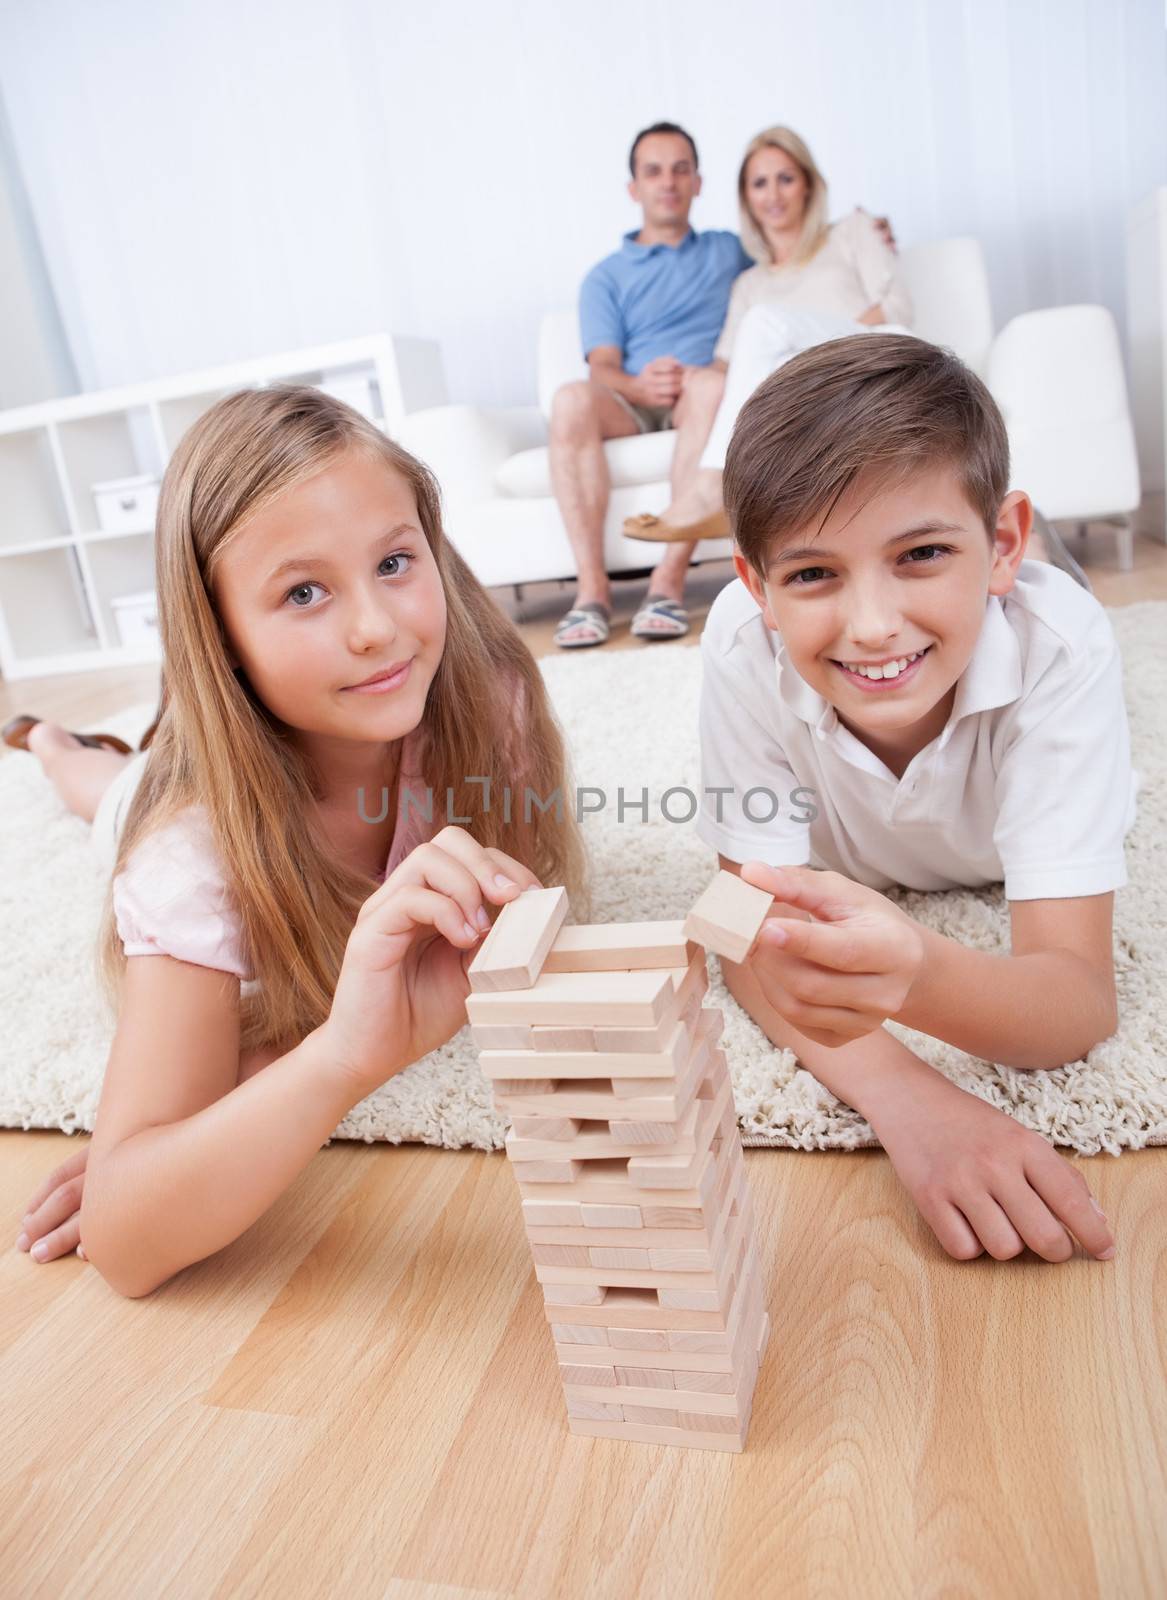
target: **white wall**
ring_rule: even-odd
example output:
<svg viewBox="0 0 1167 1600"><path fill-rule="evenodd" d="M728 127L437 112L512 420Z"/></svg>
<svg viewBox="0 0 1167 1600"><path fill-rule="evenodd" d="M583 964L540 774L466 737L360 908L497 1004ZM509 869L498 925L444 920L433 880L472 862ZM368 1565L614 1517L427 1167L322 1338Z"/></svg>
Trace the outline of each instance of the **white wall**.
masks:
<svg viewBox="0 0 1167 1600"><path fill-rule="evenodd" d="M533 336L542 309L573 302L582 272L638 220L623 190L627 143L639 126L662 117L685 122L697 137L707 187L693 215L698 227L735 225L734 177L742 145L761 125L784 120L807 136L830 182L834 215L857 203L891 214L902 244L957 233L978 234L988 255L997 324L1033 306L1101 300L1122 319L1124 218L1130 204L1167 179L1167 48L1162 0L650 0L592 0L572 8L526 0L336 0L327 8L312 0L0 0L0 88L82 385L101 386L382 329L440 338L454 398L510 404L533 399Z"/></svg>
<svg viewBox="0 0 1167 1600"><path fill-rule="evenodd" d="M33 404L77 389L77 376L70 359L23 181L14 153L3 100L0 95L0 410Z"/></svg>

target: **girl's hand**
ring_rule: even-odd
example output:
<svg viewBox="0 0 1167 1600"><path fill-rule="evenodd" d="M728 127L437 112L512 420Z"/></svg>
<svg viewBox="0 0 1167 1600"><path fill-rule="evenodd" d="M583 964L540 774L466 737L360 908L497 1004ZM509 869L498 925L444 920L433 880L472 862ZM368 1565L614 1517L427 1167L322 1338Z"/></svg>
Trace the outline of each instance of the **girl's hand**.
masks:
<svg viewBox="0 0 1167 1600"><path fill-rule="evenodd" d="M362 906L347 945L330 1014L321 1031L333 1059L365 1095L449 1038L465 1023L469 981L465 972L492 920L486 906L500 906L516 898L524 889L542 886L530 871L502 851L483 847L461 828L450 826L414 850Z"/></svg>
<svg viewBox="0 0 1167 1600"><path fill-rule="evenodd" d="M50 1173L30 1198L22 1224L22 1231L16 1242L16 1249L30 1252L34 1261L45 1262L73 1252L83 1256L80 1244L79 1223L85 1172L91 1141L86 1141L78 1151Z"/></svg>
<svg viewBox="0 0 1167 1600"><path fill-rule="evenodd" d="M770 868L756 861L742 866L741 879L808 913L813 920L773 917L763 924L750 963L767 1000L785 1019L814 1041L835 1047L874 1031L902 1009L923 960L925 939L914 920L876 891L834 872L798 867Z"/></svg>
<svg viewBox="0 0 1167 1600"><path fill-rule="evenodd" d="M889 1082L888 1095L871 1119L886 1153L946 1252L963 1261L987 1252L997 1260L1017 1257L1026 1246L1049 1262L1062 1262L1074 1255L1073 1234L1091 1256L1107 1260L1115 1253L1113 1236L1082 1175L1041 1136L935 1073L927 1083L916 1074L904 1086Z"/></svg>

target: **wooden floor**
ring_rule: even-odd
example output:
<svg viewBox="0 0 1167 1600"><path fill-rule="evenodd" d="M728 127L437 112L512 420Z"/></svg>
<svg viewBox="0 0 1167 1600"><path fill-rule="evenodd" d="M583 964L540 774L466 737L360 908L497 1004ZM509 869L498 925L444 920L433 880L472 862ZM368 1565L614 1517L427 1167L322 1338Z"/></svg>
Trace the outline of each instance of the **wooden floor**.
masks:
<svg viewBox="0 0 1167 1600"><path fill-rule="evenodd" d="M341 1143L322 1150L283 1199L237 1243L140 1302L122 1301L76 1257L40 1266L10 1246L0 1257L0 1593L8 1597L135 1597L426 1600L824 1596L1160 1597L1167 1593L1167 1148L1079 1162L1117 1234L1114 1262L950 1261L916 1213L882 1153L746 1152L773 1329L744 1456L585 1440L571 1436L509 1166L503 1154ZM0 706L85 724L156 691L156 673L142 671L0 686ZM76 1144L60 1133L0 1131L0 1201L14 1240L27 1195ZM1140 540L1134 574L1108 571L1105 540L1090 577L1106 603L1167 597L1167 548ZM540 653L568 596L552 587L523 599L524 632ZM702 573L691 592L708 602L727 574ZM642 583L621 602L625 619Z"/></svg>

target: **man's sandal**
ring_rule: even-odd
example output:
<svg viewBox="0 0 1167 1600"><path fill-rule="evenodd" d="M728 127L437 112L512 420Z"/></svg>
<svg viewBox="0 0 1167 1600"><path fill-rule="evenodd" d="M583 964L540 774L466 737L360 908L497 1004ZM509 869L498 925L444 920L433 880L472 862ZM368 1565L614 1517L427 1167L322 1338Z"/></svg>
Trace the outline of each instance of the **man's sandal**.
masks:
<svg viewBox="0 0 1167 1600"><path fill-rule="evenodd" d="M610 637L610 608L600 602L589 602L570 609L557 625L554 635L554 643L561 648L580 648L603 644ZM570 638L565 636L578 630L578 636Z"/></svg>
<svg viewBox="0 0 1167 1600"><path fill-rule="evenodd" d="M634 636L645 639L675 638L686 634L690 627L688 613L680 602L668 596L649 594L633 618L630 631Z"/></svg>
<svg viewBox="0 0 1167 1600"><path fill-rule="evenodd" d="M0 739L13 749L28 751L27 739L30 730L43 720L23 713L7 722L0 731ZM88 735L72 732L72 737L78 740L83 746L98 749L103 748L129 755L134 753L130 745L116 736L107 734Z"/></svg>
<svg viewBox="0 0 1167 1600"><path fill-rule="evenodd" d="M650 514L642 514L624 519L623 530L625 537L653 542L686 542L709 538L722 538L730 536L731 529L727 513L722 509L697 521L686 524L674 524L663 521L661 517Z"/></svg>

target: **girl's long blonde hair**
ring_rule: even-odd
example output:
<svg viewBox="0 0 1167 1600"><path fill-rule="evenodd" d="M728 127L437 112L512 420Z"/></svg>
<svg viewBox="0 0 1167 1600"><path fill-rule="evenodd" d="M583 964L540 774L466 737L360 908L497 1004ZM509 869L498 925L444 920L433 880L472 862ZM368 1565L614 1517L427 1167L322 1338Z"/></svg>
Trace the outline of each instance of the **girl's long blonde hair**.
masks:
<svg viewBox="0 0 1167 1600"><path fill-rule="evenodd" d="M443 533L438 485L429 470L355 410L312 387L287 384L233 393L214 404L183 436L164 474L157 514L156 567L164 684L161 715L122 831L103 912L97 956L101 988L116 1013L126 961L113 910L112 882L141 838L192 804L205 807L227 884L235 900L254 984L241 1000L241 1047L295 1044L326 1019L356 913L377 884L322 851L307 809L320 792L318 778L283 724L254 695L243 673L229 665L228 642L212 596L216 565L227 541L249 515L322 470L348 449L361 450L405 479L414 493L421 525L439 571L447 606L446 642L418 730L420 767L434 798L435 832L449 809L474 837L523 861L546 885L567 885L576 917L586 914L585 860L564 744L537 666L511 621L498 608ZM532 805L526 822L523 790L528 786L545 803L558 789L562 807ZM505 821L501 793L512 787L511 819ZM467 785L467 778L491 778L489 806L481 784Z"/></svg>
<svg viewBox="0 0 1167 1600"><path fill-rule="evenodd" d="M829 231L827 204L827 183L804 140L790 128L776 125L762 131L751 140L744 153L738 175L740 234L744 248L759 264L770 265L773 259L762 232L751 216L746 197L746 175L751 156L766 148L782 150L800 167L809 187L801 234L795 250L786 265L804 264L825 244Z"/></svg>

